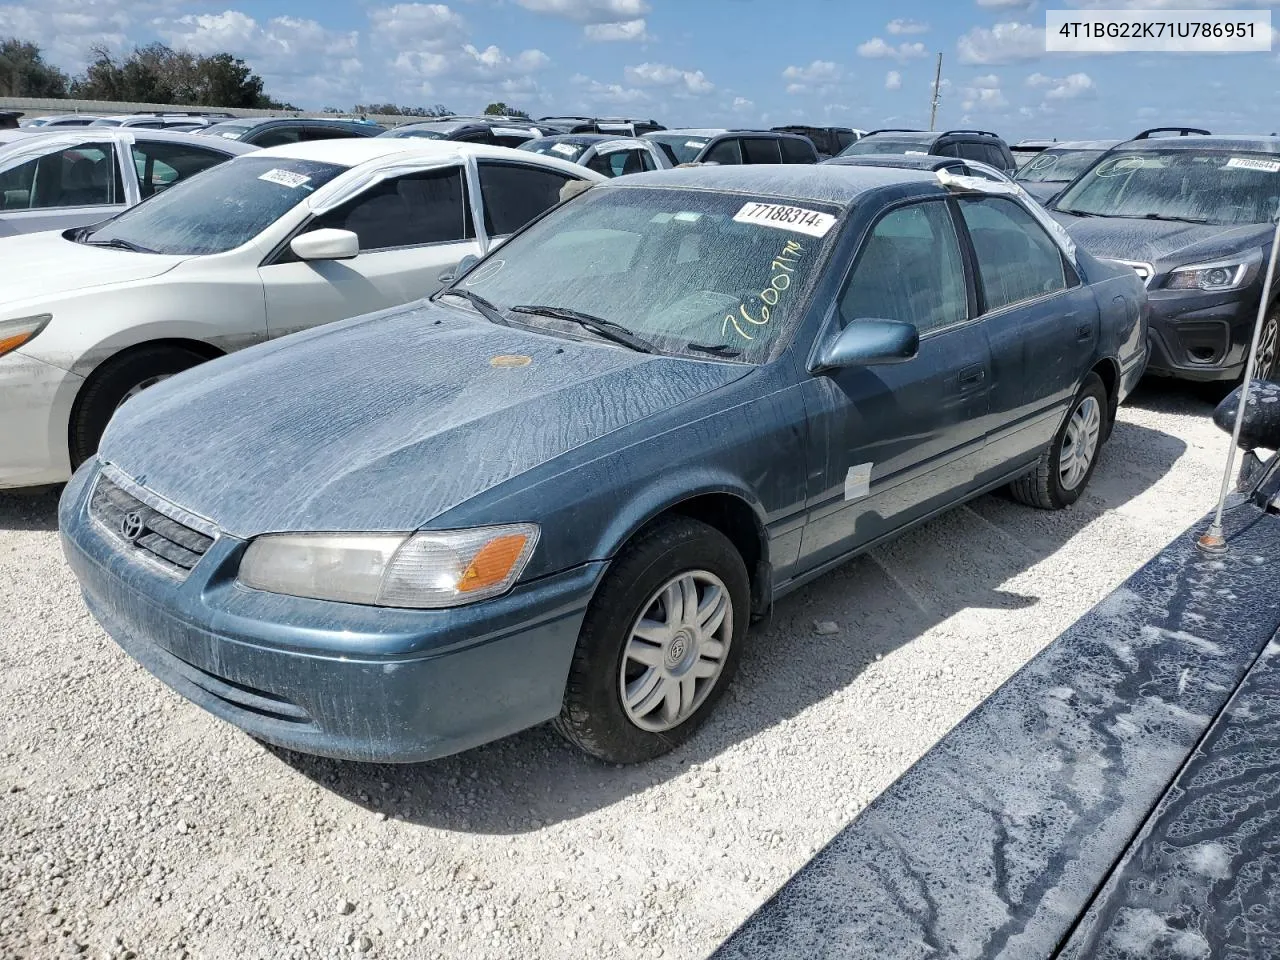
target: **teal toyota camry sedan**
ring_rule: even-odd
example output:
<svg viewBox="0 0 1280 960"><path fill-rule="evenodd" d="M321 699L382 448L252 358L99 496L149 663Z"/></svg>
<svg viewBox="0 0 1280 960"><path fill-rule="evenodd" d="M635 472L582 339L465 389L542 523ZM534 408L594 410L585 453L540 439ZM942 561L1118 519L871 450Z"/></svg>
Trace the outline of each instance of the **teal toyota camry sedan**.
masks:
<svg viewBox="0 0 1280 960"><path fill-rule="evenodd" d="M681 744L718 704L750 639L750 623L783 594L901 531L982 492L1006 485L1032 508L1068 508L1089 482L1118 406L1143 372L1146 352L1146 292L1133 270L1091 258L1049 217L1007 185L941 173L869 166L695 167L616 179L567 199L453 278L432 300L357 317L248 349L164 381L123 404L60 500L62 542L90 610L123 649L184 696L256 737L295 750L358 760L419 761L461 750L548 721L583 750L614 763L645 761Z"/></svg>

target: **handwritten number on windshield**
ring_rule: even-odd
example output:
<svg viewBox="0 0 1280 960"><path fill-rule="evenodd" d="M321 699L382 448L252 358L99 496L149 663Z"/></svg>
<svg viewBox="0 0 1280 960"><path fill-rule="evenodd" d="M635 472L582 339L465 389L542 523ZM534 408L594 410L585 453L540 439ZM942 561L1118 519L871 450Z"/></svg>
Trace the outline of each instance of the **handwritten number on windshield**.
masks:
<svg viewBox="0 0 1280 960"><path fill-rule="evenodd" d="M771 308L778 304L782 294L790 288L796 265L804 251L800 244L789 240L770 264L771 275L767 286L754 298L762 301L757 318L748 312L746 303L740 304L737 314L729 313L722 324L722 335L726 335L730 324L742 338L749 340L756 339L747 331L752 328L767 325L771 318ZM750 325L744 328L740 320Z"/></svg>

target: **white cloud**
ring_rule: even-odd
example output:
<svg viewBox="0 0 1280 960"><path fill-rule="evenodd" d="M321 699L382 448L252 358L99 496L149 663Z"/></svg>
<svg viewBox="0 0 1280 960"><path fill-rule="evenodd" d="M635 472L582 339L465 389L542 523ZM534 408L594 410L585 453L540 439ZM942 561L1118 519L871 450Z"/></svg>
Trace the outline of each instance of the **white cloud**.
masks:
<svg viewBox="0 0 1280 960"><path fill-rule="evenodd" d="M1016 22L998 23L991 28L974 28L959 38L957 45L960 62L970 64L998 64L1039 58L1045 56L1045 38L1043 28Z"/></svg>
<svg viewBox="0 0 1280 960"><path fill-rule="evenodd" d="M835 63L830 61L815 60L807 66L787 66L782 73L783 79L804 83L830 83L840 79L843 72L841 67Z"/></svg>
<svg viewBox="0 0 1280 960"><path fill-rule="evenodd" d="M977 5L982 8L989 9L1005 10L1020 9L1029 9L1035 5L1035 0L977 0Z"/></svg>
<svg viewBox="0 0 1280 960"><path fill-rule="evenodd" d="M555 16L581 23L612 23L635 20L650 12L648 0L515 0L519 5L532 12Z"/></svg>
<svg viewBox="0 0 1280 960"><path fill-rule="evenodd" d="M466 34L466 24L462 17L444 4L400 3L393 6L369 10L372 37L402 49L416 48L438 50L462 42Z"/></svg>
<svg viewBox="0 0 1280 960"><path fill-rule="evenodd" d="M572 77L570 82L581 89L590 100L613 104L633 104L645 102L650 99L648 94L642 90L624 87L619 84L605 84L581 74L577 74Z"/></svg>
<svg viewBox="0 0 1280 960"><path fill-rule="evenodd" d="M740 96L733 99L732 106L732 110L739 112L747 112L754 108L754 101Z"/></svg>
<svg viewBox="0 0 1280 960"><path fill-rule="evenodd" d="M613 41L632 42L645 42L653 39L646 30L646 20L642 18L632 20L604 23L596 23L586 24L583 28L583 34L587 40L595 42L609 42Z"/></svg>
<svg viewBox="0 0 1280 960"><path fill-rule="evenodd" d="M687 71L669 65L644 62L636 66L626 66L624 72L630 82L643 86L670 87L687 94L701 96L711 93L716 86L708 80L701 70Z"/></svg>
<svg viewBox="0 0 1280 960"><path fill-rule="evenodd" d="M926 22L900 18L890 21L886 26L887 32L893 35L907 35L922 34L930 31L930 24Z"/></svg>
<svg viewBox="0 0 1280 960"><path fill-rule="evenodd" d="M1008 100L998 87L994 88L966 87L961 90L961 103L963 111L971 111L978 108L995 110L1008 106Z"/></svg>
<svg viewBox="0 0 1280 960"><path fill-rule="evenodd" d="M923 57L927 54L924 44L917 42L905 42L897 46L887 43L881 37L875 37L857 47L857 52L861 57L876 59L890 58L902 61Z"/></svg>
<svg viewBox="0 0 1280 960"><path fill-rule="evenodd" d="M1001 85L1000 77L994 74L990 74L977 77L971 81L971 85L978 88L997 88Z"/></svg>
<svg viewBox="0 0 1280 960"><path fill-rule="evenodd" d="M889 71L886 75L884 86L886 90L899 90L902 86L902 77L900 71Z"/></svg>
<svg viewBox="0 0 1280 960"><path fill-rule="evenodd" d="M80 0L43 0L39 3L0 4L0 37L12 36L38 44L47 61L73 73L78 72L87 64L90 46L101 45L115 52L125 52L137 35L139 26L152 16L162 14L179 5L178 0L97 0L91 3Z"/></svg>
<svg viewBox="0 0 1280 960"><path fill-rule="evenodd" d="M1096 95L1097 91L1095 83L1090 76L1082 72L1076 72L1060 79L1049 78L1048 89L1044 95L1046 100L1064 100L1084 98L1090 98Z"/></svg>

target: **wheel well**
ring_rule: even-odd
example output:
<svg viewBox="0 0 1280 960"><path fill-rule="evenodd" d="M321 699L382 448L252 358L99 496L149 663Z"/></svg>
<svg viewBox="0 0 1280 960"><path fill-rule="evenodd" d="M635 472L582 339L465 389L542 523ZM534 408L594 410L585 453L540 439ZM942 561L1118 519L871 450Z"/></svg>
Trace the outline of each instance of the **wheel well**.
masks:
<svg viewBox="0 0 1280 960"><path fill-rule="evenodd" d="M75 428L87 387L112 363L142 350L158 347L169 347L185 349L202 356L207 361L226 355L223 351L203 341L180 338L165 338L142 342L122 349L98 363L81 384L74 401L68 425L68 449L74 449L71 442L71 433Z"/></svg>
<svg viewBox="0 0 1280 960"><path fill-rule="evenodd" d="M760 613L767 609L772 593L768 563L766 534L753 509L741 498L727 493L712 493L692 497L674 504L658 516L679 515L700 521L718 530L730 540L743 558L751 584L753 611Z"/></svg>
<svg viewBox="0 0 1280 960"><path fill-rule="evenodd" d="M1092 372L1098 375L1102 382L1107 393L1109 413L1108 424L1113 423L1118 407L1118 395L1120 375L1118 365L1112 359L1104 359L1094 366Z"/></svg>

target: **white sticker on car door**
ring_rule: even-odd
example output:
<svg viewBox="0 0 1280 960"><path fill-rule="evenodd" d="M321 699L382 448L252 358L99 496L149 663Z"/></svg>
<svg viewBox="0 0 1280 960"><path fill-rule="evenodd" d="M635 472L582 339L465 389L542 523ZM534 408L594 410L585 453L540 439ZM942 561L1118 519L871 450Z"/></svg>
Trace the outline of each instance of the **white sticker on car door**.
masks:
<svg viewBox="0 0 1280 960"><path fill-rule="evenodd" d="M846 501L864 498L868 495L873 464L869 462L850 467L847 472L844 487L844 500Z"/></svg>

